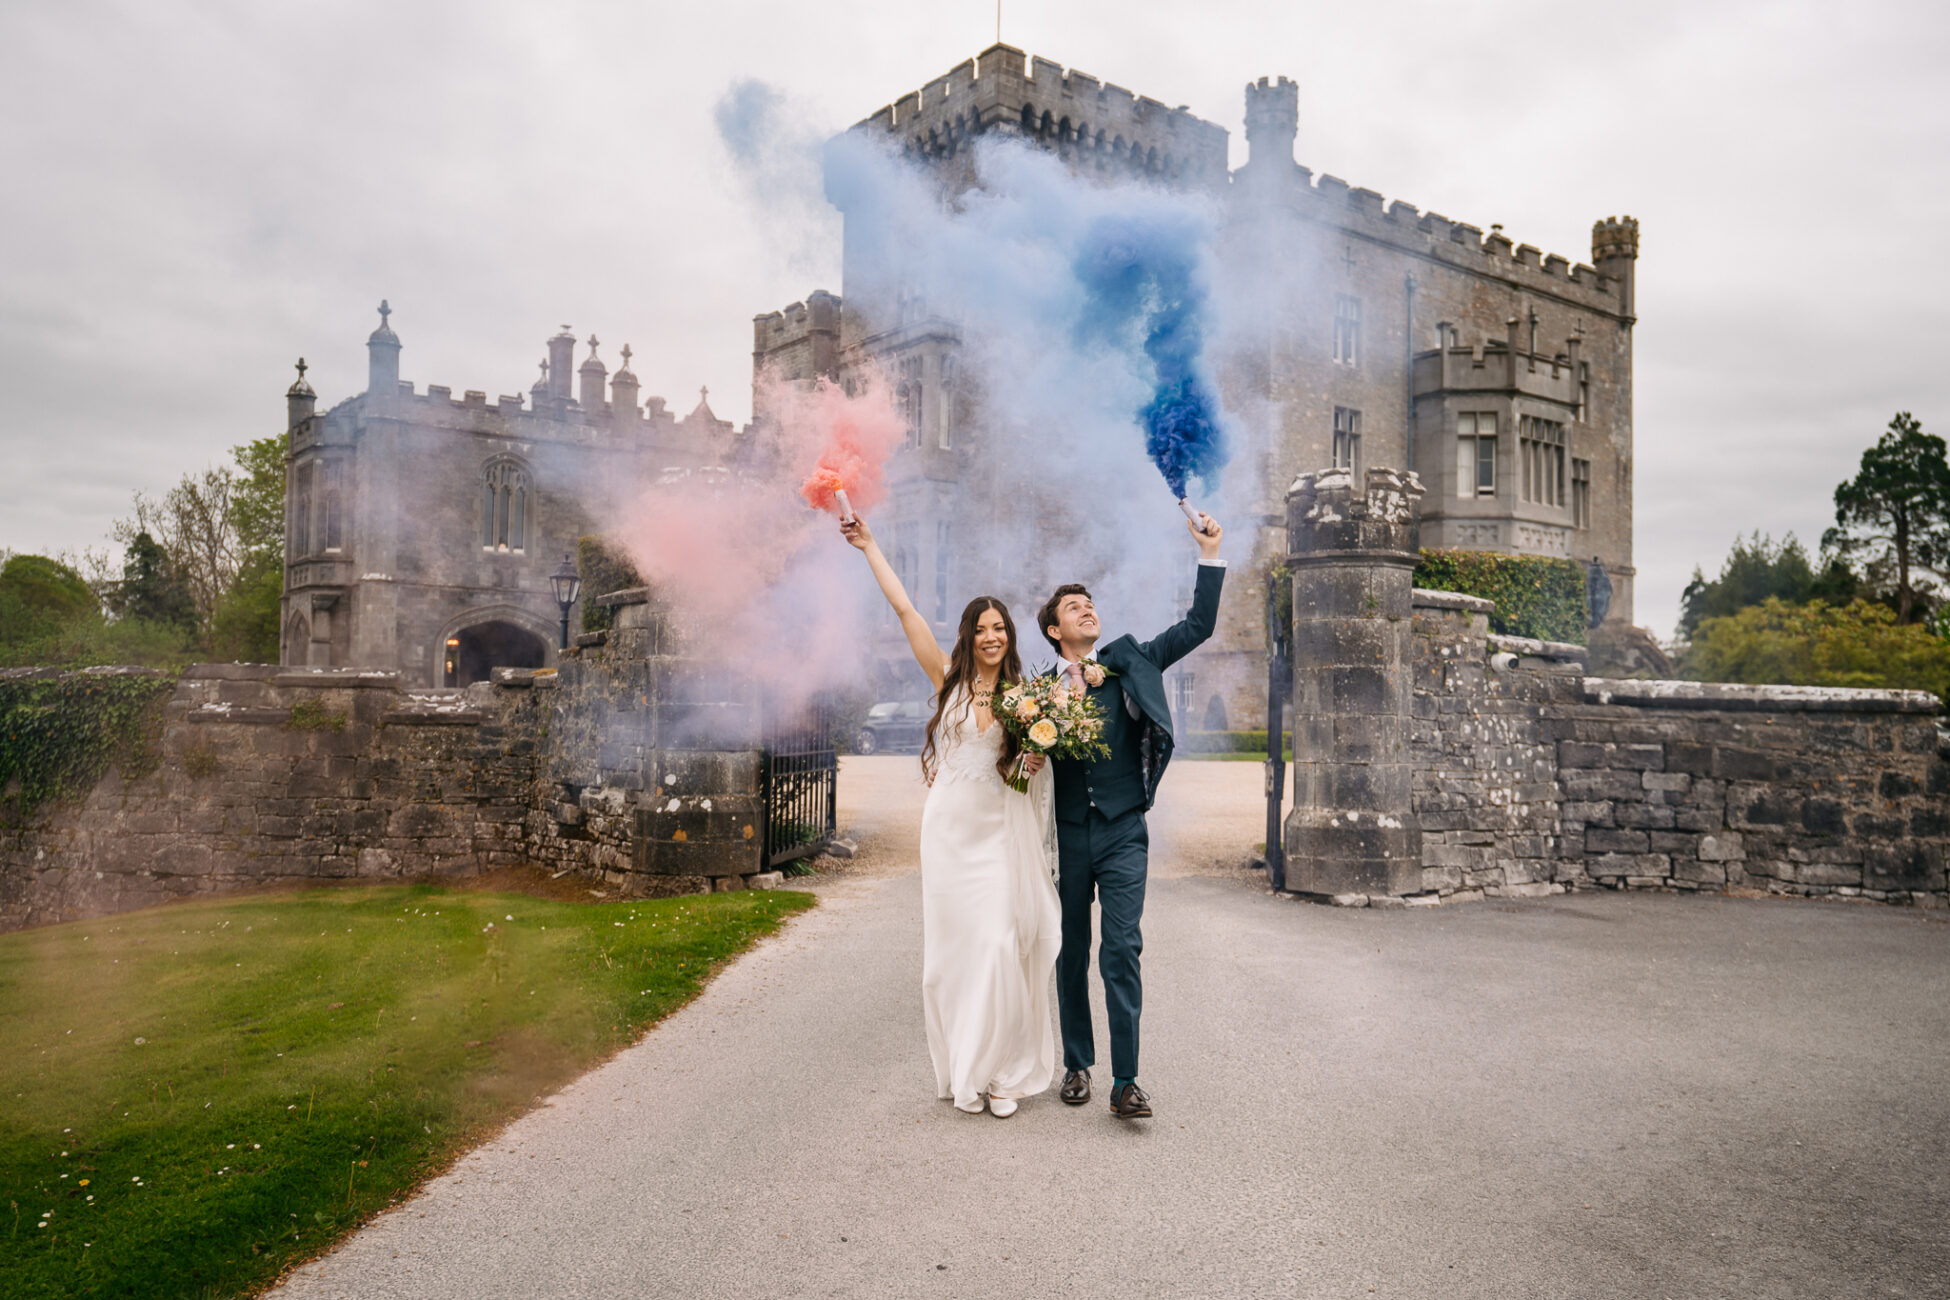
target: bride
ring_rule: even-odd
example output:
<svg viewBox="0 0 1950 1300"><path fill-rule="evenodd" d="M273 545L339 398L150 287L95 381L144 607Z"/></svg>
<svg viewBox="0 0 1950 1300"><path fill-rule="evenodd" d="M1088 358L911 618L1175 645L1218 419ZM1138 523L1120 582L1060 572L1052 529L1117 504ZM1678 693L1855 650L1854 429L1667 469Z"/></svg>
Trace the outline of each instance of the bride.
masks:
<svg viewBox="0 0 1950 1300"><path fill-rule="evenodd" d="M1033 774L1026 797L1005 785L1003 775L1016 761L1020 746L994 718L992 703L999 684L1023 681L1013 623L1002 601L979 596L963 610L953 650L944 654L862 519L841 526L847 542L863 552L882 591L898 617L916 660L935 688L936 709L926 728L921 767L930 787L923 814L920 843L924 933L923 1008L939 1095L968 1113L1015 1114L1018 1099L1043 1091L1053 1080L1056 1059L1049 1006L1052 973L1060 942L1060 908L1052 881L1055 852L1052 775L1039 754L1027 760Z"/></svg>

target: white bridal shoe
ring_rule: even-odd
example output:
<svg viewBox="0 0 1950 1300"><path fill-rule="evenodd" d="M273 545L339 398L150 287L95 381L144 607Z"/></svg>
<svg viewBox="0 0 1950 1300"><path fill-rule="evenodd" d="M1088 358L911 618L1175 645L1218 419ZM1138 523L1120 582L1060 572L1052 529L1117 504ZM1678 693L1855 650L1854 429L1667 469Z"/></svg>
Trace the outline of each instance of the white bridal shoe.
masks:
<svg viewBox="0 0 1950 1300"><path fill-rule="evenodd" d="M999 1118L1006 1118L1013 1115L1018 1110L1018 1102L1014 1099L990 1096L988 1103L988 1107L991 1114Z"/></svg>

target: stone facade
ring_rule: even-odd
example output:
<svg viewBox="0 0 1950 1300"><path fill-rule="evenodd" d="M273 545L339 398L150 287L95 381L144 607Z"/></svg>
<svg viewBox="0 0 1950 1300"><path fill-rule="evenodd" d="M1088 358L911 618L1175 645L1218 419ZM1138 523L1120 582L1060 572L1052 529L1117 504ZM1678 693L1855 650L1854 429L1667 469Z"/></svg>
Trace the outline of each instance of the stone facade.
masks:
<svg viewBox="0 0 1950 1300"><path fill-rule="evenodd" d="M606 644L567 658L559 671L503 669L465 690L413 688L398 672L367 669L294 669L254 665L196 665L166 705L159 768L137 781L112 772L80 801L42 808L26 825L0 827L0 929L122 910L188 895L315 880L437 878L526 863L571 872L632 897L740 887L764 877L763 754L755 747L756 700L715 680L711 666L673 654L659 612L638 592L617 597L625 607Z"/></svg>
<svg viewBox="0 0 1950 1300"><path fill-rule="evenodd" d="M749 456L750 440L714 415L705 401L679 419L656 397L641 400L626 344L621 368L610 377L594 336L578 368L575 337L566 328L550 340L542 378L528 394L502 394L494 404L476 390L455 399L448 388L432 385L422 394L398 378L401 343L382 303L382 322L370 339L367 390L317 414L315 393L302 375L287 394L287 543L281 660L285 666L374 668L398 673L409 686L462 686L485 679L496 666L542 667L556 663L561 613L547 580L582 534L598 530L647 485L676 478L727 474Z"/></svg>
<svg viewBox="0 0 1950 1300"><path fill-rule="evenodd" d="M1445 592L1414 591L1404 656L1393 654L1394 602L1338 602L1305 644L1306 601L1321 609L1324 587L1353 585L1345 572L1325 584L1307 558L1339 559L1326 570L1349 570L1348 555L1367 551L1379 582L1394 566L1386 547L1363 548L1307 519L1322 495L1310 476L1290 494L1295 581L1295 760L1328 751L1341 766L1373 761L1347 747L1347 737L1393 735L1403 692L1410 697L1407 798L1394 782L1354 779L1349 785L1372 796L1359 810L1370 820L1392 818L1418 841L1420 872L1370 871L1358 854L1314 856L1304 835L1288 847L1288 888L1351 902L1522 897L1595 886L1842 896L1942 907L1950 897L1950 760L1938 721L1941 703L1929 693L1608 679L1585 676L1583 647L1491 635L1489 602ZM1331 733L1308 725L1308 694L1367 650L1380 668L1374 688L1339 696ZM1323 801L1297 779L1289 838L1313 807L1350 803L1345 796ZM1399 497L1371 470L1367 512L1399 510Z"/></svg>
<svg viewBox="0 0 1950 1300"><path fill-rule="evenodd" d="M1378 194L1296 164L1297 86L1281 77L1245 87L1246 165L1228 173L1225 128L999 44L852 128L936 169L950 193L972 183L970 140L987 132L1052 150L1083 175L1135 179L1213 193L1223 205L1222 273L1267 295L1262 332L1221 360L1221 386L1246 440L1228 476L1266 523L1257 537L1237 518L1233 531L1262 560L1283 553L1276 492L1298 472L1318 466L1408 466L1427 487L1420 545L1561 556L1602 563L1615 588L1609 621L1633 621L1632 474L1632 335L1638 226L1630 217L1597 222L1588 265ZM843 250L844 303L819 361L793 311L813 317L812 303L759 319L754 360L797 377L845 377L870 360L897 380L915 432L892 468L894 499L879 530L918 604L944 624L960 601L928 599L937 588L958 594L979 575L952 572L955 536L973 536L996 504L981 491L982 400L960 364L960 332L880 274L881 250L850 236ZM1253 727L1264 718L1262 602L1228 598L1217 635L1177 675L1196 680L1190 719Z"/></svg>

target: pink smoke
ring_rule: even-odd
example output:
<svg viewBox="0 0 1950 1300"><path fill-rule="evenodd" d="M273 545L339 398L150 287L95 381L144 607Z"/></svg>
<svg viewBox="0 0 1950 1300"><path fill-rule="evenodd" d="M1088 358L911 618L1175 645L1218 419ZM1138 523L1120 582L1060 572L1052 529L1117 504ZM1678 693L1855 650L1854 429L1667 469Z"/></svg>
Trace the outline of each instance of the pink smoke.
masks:
<svg viewBox="0 0 1950 1300"><path fill-rule="evenodd" d="M871 510L885 498L884 464L907 437L906 424L884 382L870 382L853 396L823 377L810 389L779 385L774 409L786 443L811 449L816 457L799 493L814 509L840 514L834 491L845 490L855 510Z"/></svg>
<svg viewBox="0 0 1950 1300"><path fill-rule="evenodd" d="M746 456L713 475L677 477L645 488L609 532L668 606L689 654L703 653L790 695L860 681L868 656L860 596L865 568L828 520L803 508L800 502L837 514L831 492L842 485L857 511L881 503L887 496L884 464L905 439L906 429L885 383L872 374L853 397L824 379L810 386L763 374L755 386L755 419Z"/></svg>

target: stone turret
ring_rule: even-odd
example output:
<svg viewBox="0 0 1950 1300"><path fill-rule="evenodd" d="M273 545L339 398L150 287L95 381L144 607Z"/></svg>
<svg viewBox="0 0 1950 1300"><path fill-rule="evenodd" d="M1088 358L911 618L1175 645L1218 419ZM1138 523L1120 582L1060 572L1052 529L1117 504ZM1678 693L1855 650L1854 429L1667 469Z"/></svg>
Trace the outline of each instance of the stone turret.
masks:
<svg viewBox="0 0 1950 1300"><path fill-rule="evenodd" d="M287 430L297 428L314 414L316 402L316 394L305 378L305 373L309 366L301 356L296 363L298 378L287 390Z"/></svg>
<svg viewBox="0 0 1950 1300"><path fill-rule="evenodd" d="M1420 831L1411 806L1413 770L1410 763L1412 574L1417 561L1417 502L1424 492L1416 476L1381 468L1367 470L1363 485L1345 468L1300 475L1286 499L1294 620L1294 807L1285 824L1286 889L1317 895L1405 895L1422 889Z"/></svg>
<svg viewBox="0 0 1950 1300"><path fill-rule="evenodd" d="M1297 84L1283 76L1271 82L1265 77L1247 85L1245 91L1245 123L1249 164L1268 163L1280 166L1293 163L1298 124Z"/></svg>
<svg viewBox="0 0 1950 1300"><path fill-rule="evenodd" d="M621 366L610 381L612 413L619 418L634 420L638 413L639 381L630 368L631 348L627 342L621 350Z"/></svg>
<svg viewBox="0 0 1950 1300"><path fill-rule="evenodd" d="M368 338L369 364L368 394L391 396L397 392L399 381L399 355L402 347L399 337L390 329L389 320L391 310L387 301L383 299L378 309L382 323Z"/></svg>
<svg viewBox="0 0 1950 1300"><path fill-rule="evenodd" d="M1607 218L1594 224L1592 235L1592 253L1594 266L1599 273L1612 278L1618 283L1621 314L1635 320L1635 268L1639 247L1639 222L1628 214L1622 218Z"/></svg>
<svg viewBox="0 0 1950 1300"><path fill-rule="evenodd" d="M578 370L580 380L579 399L584 410L593 414L602 411L606 401L605 388L607 376L607 366L597 357L598 339L593 333L588 340L589 354Z"/></svg>

